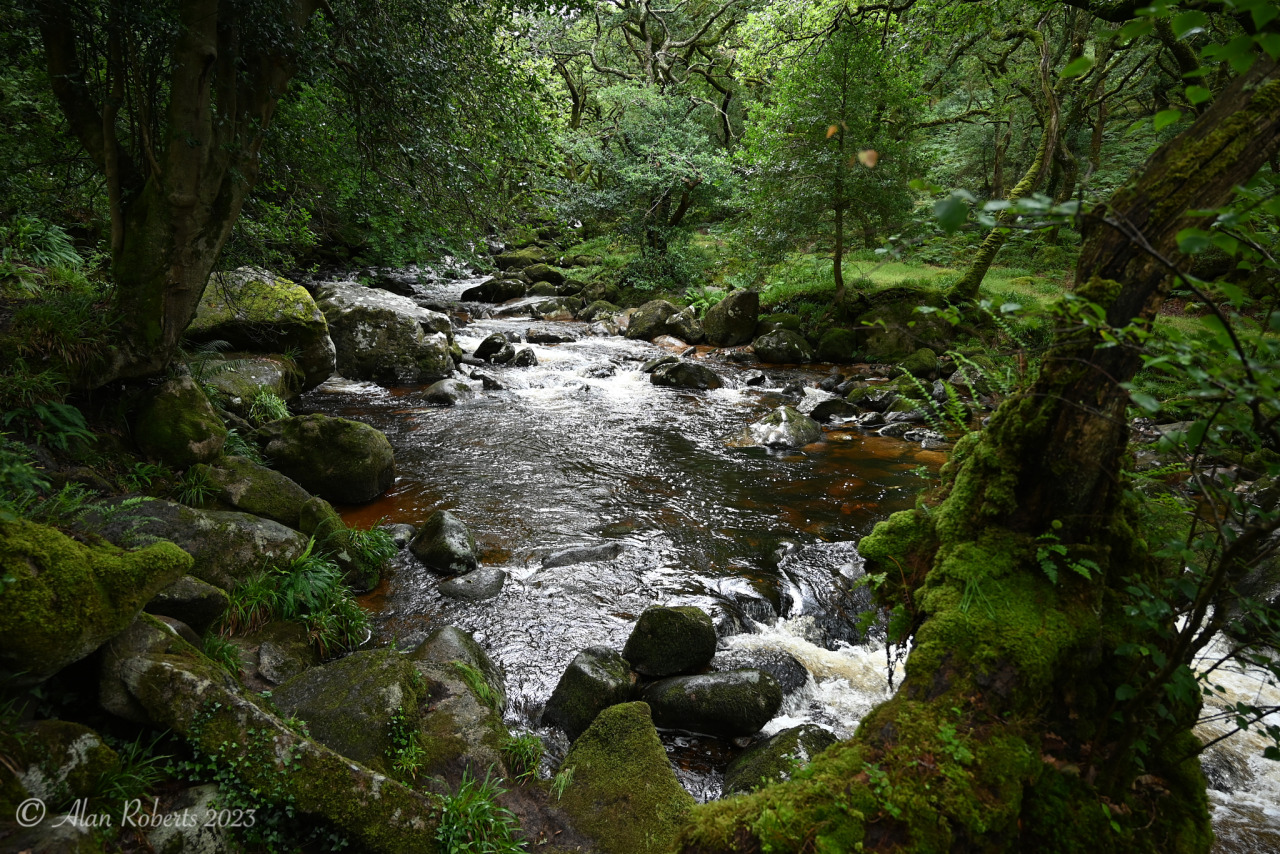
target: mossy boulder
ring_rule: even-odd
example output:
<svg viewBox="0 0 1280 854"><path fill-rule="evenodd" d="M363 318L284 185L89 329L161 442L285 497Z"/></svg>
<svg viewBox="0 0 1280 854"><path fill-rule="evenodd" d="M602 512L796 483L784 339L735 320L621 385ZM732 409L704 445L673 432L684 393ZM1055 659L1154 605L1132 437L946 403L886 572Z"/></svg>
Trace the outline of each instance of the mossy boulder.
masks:
<svg viewBox="0 0 1280 854"><path fill-rule="evenodd" d="M408 730L416 728L420 719L419 705L424 698L425 687L418 672L406 657L397 651L385 650L359 651L333 662L310 669L278 686L271 696L276 706L285 716L296 716L305 721L313 737L330 748L371 768L385 772L389 770L389 755L392 751L391 726L393 717L399 716Z"/></svg>
<svg viewBox="0 0 1280 854"><path fill-rule="evenodd" d="M587 323L603 318L608 318L619 313L621 309L613 303L602 299L596 299L577 313L576 319Z"/></svg>
<svg viewBox="0 0 1280 854"><path fill-rule="evenodd" d="M442 406L454 406L461 402L474 399L476 395L475 389L465 381L454 379L444 379L432 384L421 393L422 400L427 403Z"/></svg>
<svg viewBox="0 0 1280 854"><path fill-rule="evenodd" d="M558 286L546 281L542 281L534 283L529 289L528 293L530 296L549 297L560 295Z"/></svg>
<svg viewBox="0 0 1280 854"><path fill-rule="evenodd" d="M208 481L214 488L216 501L229 508L269 519L299 530L302 507L313 497L292 479L281 473L257 464L244 457L228 456L220 459L214 464L200 467Z"/></svg>
<svg viewBox="0 0 1280 854"><path fill-rule="evenodd" d="M524 248L509 252L505 252L496 256L494 261L499 270L506 271L522 270L531 266L539 264L545 264L549 259L547 252L539 246L528 246Z"/></svg>
<svg viewBox="0 0 1280 854"><path fill-rule="evenodd" d="M599 281L587 284L578 294L586 303L598 301L605 301L612 304L620 304L622 293L620 288L614 283Z"/></svg>
<svg viewBox="0 0 1280 854"><path fill-rule="evenodd" d="M936 353L928 348L919 348L898 363L897 367L900 372L919 378L932 378L937 376L939 364Z"/></svg>
<svg viewBox="0 0 1280 854"><path fill-rule="evenodd" d="M107 543L89 545L75 541L55 529L24 521L0 523L0 565L13 580L0 587L0 667L19 676L17 682L40 682L64 667L89 655L114 635L127 627L155 594L190 571L193 559L172 543L159 542L133 552Z"/></svg>
<svg viewBox="0 0 1280 854"><path fill-rule="evenodd" d="M274 685L279 685L292 679L320 663L320 656L303 625L295 621L273 620L255 631L236 639L237 646L256 664L257 672L261 678Z"/></svg>
<svg viewBox="0 0 1280 854"><path fill-rule="evenodd" d="M530 280L535 283L549 283L555 286L562 284L565 279L563 272L544 263L540 264L535 264L525 267L523 271Z"/></svg>
<svg viewBox="0 0 1280 854"><path fill-rule="evenodd" d="M741 444L783 448L798 448L816 441L822 436L822 429L816 421L790 406L781 406L747 427L740 440Z"/></svg>
<svg viewBox="0 0 1280 854"><path fill-rule="evenodd" d="M707 342L718 347L730 347L748 343L752 340L759 318L759 294L754 291L735 291L707 310L703 322Z"/></svg>
<svg viewBox="0 0 1280 854"><path fill-rule="evenodd" d="M683 360L661 366L651 372L651 383L658 386L696 390L711 390L723 387L723 381L712 369L700 364Z"/></svg>
<svg viewBox="0 0 1280 854"><path fill-rule="evenodd" d="M421 307L411 299L349 282L328 282L317 287L318 303L326 317L337 353L337 369L344 377L386 383L416 383L431 382L448 377L453 372L452 343L452 326L447 316Z"/></svg>
<svg viewBox="0 0 1280 854"><path fill-rule="evenodd" d="M915 310L921 306L940 308L946 304L940 293L929 290L906 287L894 287L874 294L865 309L858 314L853 325L858 337L857 348L863 359L870 362L897 362L924 346L939 351L944 351L955 335L955 328L937 313L924 314Z"/></svg>
<svg viewBox="0 0 1280 854"><path fill-rule="evenodd" d="M161 590L147 603L144 610L150 614L170 617L181 621L192 628L197 634L203 635L221 619L230 604L227 593L222 589L191 576L184 576Z"/></svg>
<svg viewBox="0 0 1280 854"><path fill-rule="evenodd" d="M725 771L724 789L725 795L748 791L759 786L790 779L795 772L807 765L816 755L838 741L828 730L812 724L805 724L784 730L767 739L753 745L733 760Z"/></svg>
<svg viewBox="0 0 1280 854"><path fill-rule="evenodd" d="M499 595L506 581L507 573L503 570L493 567L483 568L439 582L438 589L442 595L468 602L477 602L493 598Z"/></svg>
<svg viewBox="0 0 1280 854"><path fill-rule="evenodd" d="M755 337L759 337L768 333L782 329L799 333L803 327L803 320L799 315L788 313L774 313L760 317L755 333Z"/></svg>
<svg viewBox="0 0 1280 854"><path fill-rule="evenodd" d="M703 334L702 326L688 310L683 310L665 300L653 300L637 308L631 316L626 335L628 339L650 340L665 335L673 336L687 343L694 344L702 340Z"/></svg>
<svg viewBox="0 0 1280 854"><path fill-rule="evenodd" d="M260 427L252 436L276 468L308 491L334 502L355 504L367 502L381 495L392 483L394 476L394 453L385 435L371 426L349 419L313 414L282 419Z"/></svg>
<svg viewBox="0 0 1280 854"><path fill-rule="evenodd" d="M0 813L10 820L20 802L30 797L38 798L50 805L92 795L103 776L119 767L119 756L106 744L98 733L82 724L58 720L41 720L18 724L0 736L0 752L7 760L0 765Z"/></svg>
<svg viewBox="0 0 1280 854"><path fill-rule="evenodd" d="M302 391L318 386L334 372L336 355L326 319L307 290L291 281L259 268L241 267L235 271L211 276L191 324L184 334L196 342L223 340L236 348L261 353L295 353L294 361L302 376Z"/></svg>
<svg viewBox="0 0 1280 854"><path fill-rule="evenodd" d="M409 655L410 660L420 663L446 666L461 662L479 673L488 689L480 692L493 697L493 705L501 708L505 703L505 677L501 668L493 662L484 649L468 631L447 624L435 630L417 647Z"/></svg>
<svg viewBox="0 0 1280 854"><path fill-rule="evenodd" d="M466 302L501 303L526 296L527 285L519 279L503 277L493 278L465 290L460 294L460 300Z"/></svg>
<svg viewBox="0 0 1280 854"><path fill-rule="evenodd" d="M184 470L193 464L212 461L221 454L227 435L227 429L200 387L190 376L169 379L147 394L137 414L134 435L140 449L146 456Z"/></svg>
<svg viewBox="0 0 1280 854"><path fill-rule="evenodd" d="M429 517L410 544L410 550L431 569L447 575L458 575L474 571L478 566L475 541L468 528L455 516L447 510L437 510Z"/></svg>
<svg viewBox="0 0 1280 854"><path fill-rule="evenodd" d="M817 352L818 360L837 363L849 363L856 360L857 342L857 333L851 329L835 328L826 331L818 341Z"/></svg>
<svg viewBox="0 0 1280 854"><path fill-rule="evenodd" d="M141 537L151 537L172 542L190 556L189 571L183 573L224 589L229 589L268 563L285 564L300 556L307 549L308 537L279 523L250 514L231 511L202 511L169 501L153 500L118 512L99 532L107 539L118 542L132 542Z"/></svg>
<svg viewBox="0 0 1280 854"><path fill-rule="evenodd" d="M270 393L286 401L296 396L302 388L302 376L289 361L282 357L247 354L222 354L218 358L210 359L197 358L187 361L193 377L202 383L218 407L243 418L249 418L255 397L263 393Z"/></svg>
<svg viewBox="0 0 1280 854"><path fill-rule="evenodd" d="M759 731L780 709L783 697L782 689L771 675L755 669L739 669L700 675L669 677L650 684L643 691L643 699L651 706L654 722L661 727L723 737L737 737L751 735Z"/></svg>
<svg viewBox="0 0 1280 854"><path fill-rule="evenodd" d="M714 656L717 640L711 616L695 606L649 607L641 614L624 647L623 656L639 674L651 677L694 672L706 667Z"/></svg>
<svg viewBox="0 0 1280 854"><path fill-rule="evenodd" d="M160 618L144 613L137 616L132 623L103 646L98 662L98 701L103 710L131 722L147 725L154 723L148 711L136 701L126 684L123 670L138 656L153 654L196 654L195 646L179 635L178 631Z"/></svg>
<svg viewBox="0 0 1280 854"><path fill-rule="evenodd" d="M627 661L614 650L603 647L590 647L578 653L562 675L545 707L542 717L543 724L562 727L571 740L578 738L605 708L630 701L635 693L635 678Z"/></svg>
<svg viewBox="0 0 1280 854"><path fill-rule="evenodd" d="M799 333L786 329L778 329L761 336L754 341L752 346L757 357L763 362L773 364L798 364L814 361L814 351L807 341Z"/></svg>

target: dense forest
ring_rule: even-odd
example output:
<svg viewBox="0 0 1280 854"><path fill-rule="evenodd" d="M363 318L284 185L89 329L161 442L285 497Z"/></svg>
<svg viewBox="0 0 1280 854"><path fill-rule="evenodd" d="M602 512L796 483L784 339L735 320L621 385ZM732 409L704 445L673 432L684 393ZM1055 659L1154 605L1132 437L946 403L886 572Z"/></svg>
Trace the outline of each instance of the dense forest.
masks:
<svg viewBox="0 0 1280 854"><path fill-rule="evenodd" d="M1280 5L1262 0L1035 0L592 0L550 5L534 0L0 0L0 699L0 841L18 851L193 850L117 822L55 831L23 810L112 810L130 798L170 809L196 784L218 784L214 806L262 818L219 841L249 850L826 852L863 851L1210 851L1215 841L1200 756L1217 738L1248 730L1266 759L1280 761L1280 711L1264 693L1227 700L1217 674L1246 670L1275 687L1280 668ZM541 296L531 316L645 341L669 335L687 373L646 365L654 381L700 391L721 385L704 361L821 366L852 424L868 428L906 412L948 456L913 501L860 538L867 625L900 657L897 689L862 719L855 734L762 784L698 806L682 791L647 792L670 772L635 681L673 674L638 664L644 613L620 661L624 691L572 725L569 758L538 771L543 742L504 729L501 679L470 635L441 632L406 657L387 636L371 650L369 618L352 594L376 590L402 534L342 519L389 489L394 467L389 439L361 422L290 412L291 400L334 374L400 388L495 382L487 367L534 357L499 340L487 355L456 344L464 320L428 298L391 312L360 301L406 281L455 279L486 276L461 299L491 306ZM289 705L299 691L242 663L247 636L263 656L269 627L288 625L344 687L382 678L402 700L359 724L386 742L368 750ZM477 570L473 535L445 510L402 538L424 563Z"/></svg>

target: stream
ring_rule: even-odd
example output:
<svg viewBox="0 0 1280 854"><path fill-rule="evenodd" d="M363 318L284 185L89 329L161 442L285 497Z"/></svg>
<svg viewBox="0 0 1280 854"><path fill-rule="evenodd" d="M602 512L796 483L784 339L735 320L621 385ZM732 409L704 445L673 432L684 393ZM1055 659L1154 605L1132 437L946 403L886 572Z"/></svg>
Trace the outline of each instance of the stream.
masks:
<svg viewBox="0 0 1280 854"><path fill-rule="evenodd" d="M498 597L473 604L442 596L435 576L405 549L392 561L379 588L360 600L372 615L376 641L410 648L441 623L468 629L507 673L506 721L513 730L537 732L548 746L542 773L550 773L569 746L561 732L539 726L541 710L569 661L584 647L602 645L621 650L638 615L649 605L695 605L711 613L721 640L713 668L728 669L769 658L786 660L797 676L779 715L765 727L766 735L807 721L849 738L863 715L891 691L888 652L872 628L865 637L857 622L866 602L856 542L889 513L912 506L917 492L945 460L945 453L829 423L822 440L798 450L776 451L730 444L746 426L783 403L796 404L806 387L830 374L831 365L764 369L763 383L747 385L760 366L736 364L705 347L695 357L723 377L725 388L695 392L653 386L640 365L669 351L647 342L591 335L587 323L531 321L523 302L497 306L458 303L460 293L481 279L428 281L424 276L415 289L434 309L447 304L464 354L494 331L518 341L564 339L562 343L529 343L539 362L533 367L486 366L483 370L501 384L453 407L425 404L418 388L390 388L335 378L291 403L291 410L354 417L385 432L396 452L397 478L389 492L370 505L341 509L346 523L364 528L378 522L421 524L435 509L448 509L471 529L482 566L504 569L509 577ZM1207 757L1218 852L1280 852L1280 764L1261 759L1255 735L1227 739ZM662 733L681 782L700 802L721 796L723 769L739 748L717 739ZM613 558L544 569L542 556L571 547L612 545ZM1231 690L1251 699L1274 689L1245 674L1232 674Z"/></svg>

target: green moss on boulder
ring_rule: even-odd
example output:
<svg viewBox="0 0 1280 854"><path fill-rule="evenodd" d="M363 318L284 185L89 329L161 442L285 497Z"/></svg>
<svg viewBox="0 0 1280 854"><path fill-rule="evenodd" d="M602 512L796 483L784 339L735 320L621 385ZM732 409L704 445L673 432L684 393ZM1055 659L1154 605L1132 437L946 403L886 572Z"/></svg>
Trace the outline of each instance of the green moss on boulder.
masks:
<svg viewBox="0 0 1280 854"><path fill-rule="evenodd" d="M178 468L186 468L194 464L212 461L220 455L227 436L227 429L200 387L190 376L167 380L147 395L138 411L134 434L140 450L147 456Z"/></svg>
<svg viewBox="0 0 1280 854"><path fill-rule="evenodd" d="M312 497L308 492L284 474L256 464L244 457L231 456L222 458L214 464L202 467L208 481L216 490L215 499L229 508L273 520L294 529L300 530L301 509Z"/></svg>
<svg viewBox="0 0 1280 854"><path fill-rule="evenodd" d="M808 765L815 756L838 741L829 731L810 723L784 730L767 739L752 745L730 763L725 773L724 791L726 795L747 791L762 785L789 779L797 770Z"/></svg>
<svg viewBox="0 0 1280 854"><path fill-rule="evenodd" d="M0 523L0 564L15 580L0 587L0 666L14 673L23 673L22 681L38 681L87 656L130 623L157 592L188 573L193 559L172 543L158 543L130 552L106 543L91 546L80 543L51 528L23 521Z"/></svg>
<svg viewBox="0 0 1280 854"><path fill-rule="evenodd" d="M635 678L626 660L615 651L604 647L590 647L578 653L562 675L545 708L542 718L543 723L563 728L571 740L578 738L605 708L630 701L635 691Z"/></svg>
<svg viewBox="0 0 1280 854"><path fill-rule="evenodd" d="M695 800L679 784L651 720L648 706L638 701L606 708L574 744L561 767L574 769L574 778L559 802L582 832L593 838L605 854L638 854L668 851Z"/></svg>
<svg viewBox="0 0 1280 854"><path fill-rule="evenodd" d="M715 654L716 636L712 620L707 613L694 606L669 607L659 606L646 609L640 616L624 647L623 656L637 672L645 676L656 677L695 672L707 666Z"/></svg>
<svg viewBox="0 0 1280 854"><path fill-rule="evenodd" d="M756 734L779 711L783 697L781 687L773 676L757 669L746 668L737 670L661 679L645 687L642 697L651 707L654 721L661 727L730 738Z"/></svg>
<svg viewBox="0 0 1280 854"><path fill-rule="evenodd" d="M369 425L347 419L314 414L281 419L260 428L252 434L275 468L307 490L333 502L358 504L370 501L380 495L390 486L394 476L394 453L385 435Z"/></svg>
<svg viewBox="0 0 1280 854"><path fill-rule="evenodd" d="M29 797L39 798L50 805L92 795L102 776L120 766L117 752L106 745L98 733L82 724L58 720L42 720L20 724L12 731L0 735L0 751L7 759L0 768L0 815L12 818L19 803Z"/></svg>
<svg viewBox="0 0 1280 854"><path fill-rule="evenodd" d="M820 339L817 348L817 358L822 361L840 363L849 363L856 360L857 342L857 333L850 329L834 328L825 332Z"/></svg>

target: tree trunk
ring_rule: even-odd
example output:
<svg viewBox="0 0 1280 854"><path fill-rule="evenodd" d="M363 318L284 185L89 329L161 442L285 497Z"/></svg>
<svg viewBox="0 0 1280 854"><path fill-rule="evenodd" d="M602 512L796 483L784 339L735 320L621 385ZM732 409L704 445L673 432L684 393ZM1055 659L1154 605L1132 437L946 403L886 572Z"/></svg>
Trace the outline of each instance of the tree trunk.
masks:
<svg viewBox="0 0 1280 854"><path fill-rule="evenodd" d="M1162 571L1135 530L1120 473L1127 440L1125 383L1141 364L1135 348L1107 346L1097 328L1075 320L1063 302L1054 345L1033 388L1003 403L986 429L959 442L944 472L945 485L937 505L894 514L859 544L880 602L896 604L891 631L914 630L905 679L893 698L869 713L852 739L827 750L793 781L699 808L682 838L683 852L904 850L917 851L1207 851L1212 841L1204 779L1195 757L1200 745L1192 734L1200 697L1165 698L1164 717L1149 713L1145 754L1133 737L1117 737L1107 729L1121 689L1133 675L1123 652L1126 644L1164 645L1166 634L1148 634L1126 614L1130 584L1158 584ZM1077 294L1102 306L1107 328L1152 324L1173 283L1168 265L1180 229L1205 221L1187 211L1220 206L1280 148L1280 71L1274 61L1258 60L1193 126L1154 153L1143 173L1084 217L1084 249L1076 272ZM1061 545L1069 554L1060 558L1048 545Z"/></svg>

